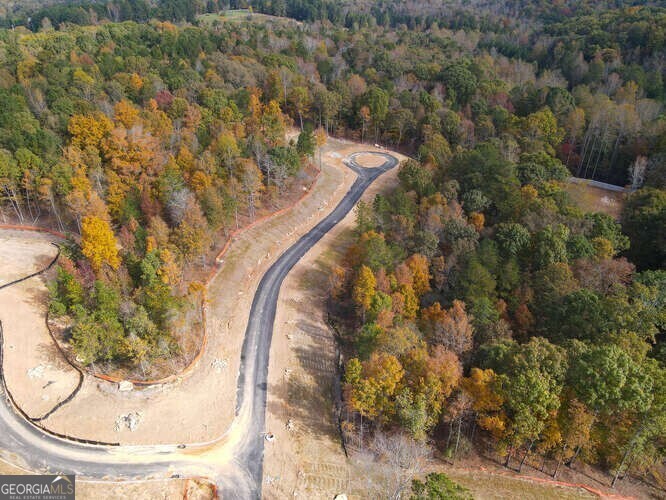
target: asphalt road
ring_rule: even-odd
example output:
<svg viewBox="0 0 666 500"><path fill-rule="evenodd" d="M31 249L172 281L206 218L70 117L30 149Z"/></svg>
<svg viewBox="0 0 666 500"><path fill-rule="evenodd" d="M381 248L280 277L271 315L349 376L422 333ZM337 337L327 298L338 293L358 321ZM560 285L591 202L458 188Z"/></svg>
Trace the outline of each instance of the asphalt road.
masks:
<svg viewBox="0 0 666 500"><path fill-rule="evenodd" d="M398 164L398 159L388 154L382 154L387 160L381 167L368 169L360 166L355 162L356 153L349 158L347 165L359 175L351 188L333 211L280 256L264 275L254 296L242 351L237 393L237 416L247 412L251 415L246 434L246 440L240 448L237 460L240 466L247 470L251 482L250 487L257 497L260 497L263 466L264 442L263 435L266 409L269 356L279 291L284 279L295 264L329 231L354 207L370 184L380 175Z"/></svg>
<svg viewBox="0 0 666 500"><path fill-rule="evenodd" d="M175 445L153 446L125 446L119 447L81 444L50 435L33 425L17 413L1 386L0 421L0 447L6 460L39 472L70 473L93 478L117 478L134 479L148 477L162 477L166 474L193 475L205 475L216 480L223 498L253 499L261 497L269 356L278 297L283 280L298 261L353 208L367 188L378 176L396 166L399 161L391 155L379 152L386 160L382 166L374 168L363 168L356 163L357 152L348 159L347 164L358 176L351 188L333 211L280 256L263 276L253 300L241 355L241 363L238 380L236 417L232 426L233 439L224 436L212 443L188 445L186 449L180 449ZM209 461L197 455L197 450L209 450ZM216 463L225 457L230 457L226 463Z"/></svg>

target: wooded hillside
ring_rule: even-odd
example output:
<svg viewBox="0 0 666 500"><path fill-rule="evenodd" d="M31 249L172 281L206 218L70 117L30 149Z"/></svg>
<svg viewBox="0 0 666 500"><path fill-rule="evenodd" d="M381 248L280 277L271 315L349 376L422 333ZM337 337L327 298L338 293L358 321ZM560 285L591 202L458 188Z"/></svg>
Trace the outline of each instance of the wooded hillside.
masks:
<svg viewBox="0 0 666 500"><path fill-rule="evenodd" d="M454 456L480 439L516 464L535 453L549 461L553 473L564 463L585 460L620 477L628 471L658 480L666 443L666 230L666 137L664 73L666 10L660 2L382 2L357 5L323 0L253 1L255 11L298 19L300 23L254 18L251 10L230 17L201 14L227 7L219 2L113 1L46 8L3 21L8 26L22 20L24 27L0 32L0 218L23 223L41 222L81 236L61 263L53 289L52 313L72 319L71 341L83 363L119 362L142 367L177 350L177 324L199 287L189 286L213 241L276 204L307 172L307 157L314 149L313 129L366 142L380 142L409 153L414 159L401 167L399 188L358 208L356 242L331 279L331 309L342 334L347 361L344 379L348 438L360 440L373 428L397 428L420 440L439 437L442 450ZM628 187L620 221L599 213L586 213L571 201L564 186L571 175ZM304 130L295 144L286 144L283 131L289 122Z"/></svg>

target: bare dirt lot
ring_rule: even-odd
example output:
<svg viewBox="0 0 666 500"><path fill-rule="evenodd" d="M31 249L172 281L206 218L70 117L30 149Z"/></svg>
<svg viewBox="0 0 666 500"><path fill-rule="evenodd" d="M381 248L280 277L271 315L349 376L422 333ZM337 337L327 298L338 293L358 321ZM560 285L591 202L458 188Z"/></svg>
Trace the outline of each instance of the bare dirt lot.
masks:
<svg viewBox="0 0 666 500"><path fill-rule="evenodd" d="M580 183L580 184L569 182L565 184L565 189L570 196L575 205L587 212L599 212L607 214L616 219L619 220L622 209L624 204L625 194L620 192L615 192Z"/></svg>
<svg viewBox="0 0 666 500"><path fill-rule="evenodd" d="M110 499L117 500L154 500L158 499L171 500L211 500L216 498L210 484L203 481L180 479L165 480L128 482L99 482L77 481L76 488L76 498L84 500Z"/></svg>
<svg viewBox="0 0 666 500"><path fill-rule="evenodd" d="M16 401L30 417L40 417L69 395L79 383L79 374L62 359L48 332L45 322L45 306L48 294L43 276L39 275L22 282L0 290L0 318L3 328L5 356L4 371L6 382ZM51 244L52 238L29 232L2 230L0 234L0 286L45 268L57 254L57 248Z"/></svg>

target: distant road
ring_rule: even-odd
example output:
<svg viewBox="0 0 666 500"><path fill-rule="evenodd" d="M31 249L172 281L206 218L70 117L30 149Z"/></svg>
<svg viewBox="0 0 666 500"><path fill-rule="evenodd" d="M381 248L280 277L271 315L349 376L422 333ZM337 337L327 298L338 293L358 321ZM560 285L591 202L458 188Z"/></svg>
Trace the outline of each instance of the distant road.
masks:
<svg viewBox="0 0 666 500"><path fill-rule="evenodd" d="M352 154L346 163L358 176L351 188L333 211L283 253L264 275L260 282L253 300L242 349L237 391L236 417L228 434L209 444L194 444L180 450L176 445L136 446L109 446L81 444L50 435L24 419L14 408L1 383L0 386L0 449L11 454L8 461L22 465L34 471L68 473L97 478L105 477L131 479L176 474L186 477L190 475L205 475L216 480L224 498L252 499L261 497L264 447L264 430L266 409L269 357L278 297L283 280L298 261L352 209L372 182L382 174L398 165L398 159L387 153L370 152ZM373 168L364 168L355 161L360 154L375 154L385 158L383 165ZM5 347L0 344L0 364ZM8 288L0 293L12 293Z"/></svg>
<svg viewBox="0 0 666 500"><path fill-rule="evenodd" d="M627 192L628 189L622 186L611 184L590 179L579 178L575 177L570 177L569 182L577 184L589 185L595 187L606 190L617 192Z"/></svg>

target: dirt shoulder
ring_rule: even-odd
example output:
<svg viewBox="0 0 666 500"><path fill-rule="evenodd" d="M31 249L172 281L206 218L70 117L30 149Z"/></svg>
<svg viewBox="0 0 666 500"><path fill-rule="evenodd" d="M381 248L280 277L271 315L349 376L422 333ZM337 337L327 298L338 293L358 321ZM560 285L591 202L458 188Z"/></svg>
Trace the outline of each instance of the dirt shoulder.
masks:
<svg viewBox="0 0 666 500"><path fill-rule="evenodd" d="M70 395L79 383L79 373L66 363L53 343L45 324L45 307L48 295L44 277L40 275L0 290L0 319L3 329L5 355L3 368L7 385L20 407L32 418L41 417L58 403ZM2 230L0 234L0 286L47 267L57 254L57 248L50 243L54 239L46 235L20 231Z"/></svg>
<svg viewBox="0 0 666 500"><path fill-rule="evenodd" d="M369 148L331 139L324 150L322 172L309 195L288 212L266 221L239 235L228 250L218 273L209 285L207 311L208 344L198 364L187 377L174 383L126 392L119 391L117 385L86 376L82 389L74 399L43 422L48 429L77 437L126 444L148 444L204 442L222 435L226 432L234 416L240 353L252 299L260 278L276 258L338 203L355 179L355 174L341 162L350 153ZM121 418L132 414L138 424L131 430ZM35 303L33 308L43 324L44 303Z"/></svg>
<svg viewBox="0 0 666 500"><path fill-rule="evenodd" d="M170 479L170 480L110 482L104 481L95 482L85 481L77 481L76 488L76 498L83 500L152 500L156 499L173 500L211 500L216 498L210 483L204 481L181 479Z"/></svg>
<svg viewBox="0 0 666 500"><path fill-rule="evenodd" d="M270 356L266 430L275 435L275 441L266 444L265 452L263 493L265 498L332 498L337 494L349 491L349 480L353 472L347 461L338 435L334 404L335 385L338 378L336 367L337 361L335 340L332 331L325 321L325 303L330 269L342 256L352 242L352 231L355 221L355 214L352 210L304 256L285 279L280 293ZM397 184L397 167L380 177L364 194L363 200L371 201L378 192L385 192ZM355 145L327 156L325 161L331 161L368 148ZM365 167L377 166L377 156L359 155L356 160Z"/></svg>

